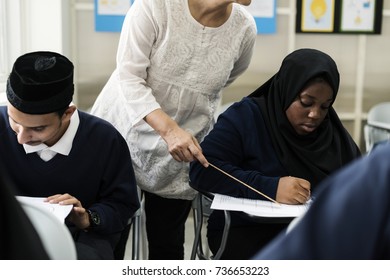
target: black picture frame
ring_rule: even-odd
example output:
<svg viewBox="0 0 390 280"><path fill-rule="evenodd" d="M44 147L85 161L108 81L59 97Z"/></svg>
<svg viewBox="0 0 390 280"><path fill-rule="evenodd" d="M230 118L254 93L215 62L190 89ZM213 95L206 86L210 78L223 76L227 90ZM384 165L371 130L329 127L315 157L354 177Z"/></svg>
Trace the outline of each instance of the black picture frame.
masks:
<svg viewBox="0 0 390 280"><path fill-rule="evenodd" d="M296 15L296 33L342 34L381 34L383 13L383 0L362 0L358 1L348 0L297 0Z"/></svg>

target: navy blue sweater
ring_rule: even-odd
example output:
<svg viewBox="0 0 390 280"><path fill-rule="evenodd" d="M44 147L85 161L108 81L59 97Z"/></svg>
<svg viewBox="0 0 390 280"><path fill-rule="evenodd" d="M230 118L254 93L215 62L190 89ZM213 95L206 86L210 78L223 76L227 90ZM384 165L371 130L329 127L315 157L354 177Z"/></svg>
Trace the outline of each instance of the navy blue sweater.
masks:
<svg viewBox="0 0 390 280"><path fill-rule="evenodd" d="M0 160L7 174L14 184L18 195L41 197L45 197L57 194L68 193L81 201L83 207L97 211L101 219L101 225L95 231L104 234L111 234L121 231L127 223L129 219L139 208L139 203L135 179L128 147L124 139L111 124L99 118L79 111L80 124L76 134L70 154L66 156L58 154L48 162L43 161L36 153L26 154L22 146L17 142L16 135L9 126L9 121L6 107L2 106L0 110Z"/></svg>

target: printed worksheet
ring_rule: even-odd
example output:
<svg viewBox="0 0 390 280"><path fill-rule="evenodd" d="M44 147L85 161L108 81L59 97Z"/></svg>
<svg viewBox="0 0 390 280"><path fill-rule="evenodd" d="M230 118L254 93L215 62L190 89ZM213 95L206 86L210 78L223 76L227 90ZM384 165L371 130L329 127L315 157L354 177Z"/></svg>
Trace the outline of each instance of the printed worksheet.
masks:
<svg viewBox="0 0 390 280"><path fill-rule="evenodd" d="M219 194L214 194L214 198L210 209L227 210L240 211L245 212L251 215L263 217L297 217L305 213L309 207L311 202L304 204L296 205L278 204L270 201L249 199L241 198L237 198Z"/></svg>

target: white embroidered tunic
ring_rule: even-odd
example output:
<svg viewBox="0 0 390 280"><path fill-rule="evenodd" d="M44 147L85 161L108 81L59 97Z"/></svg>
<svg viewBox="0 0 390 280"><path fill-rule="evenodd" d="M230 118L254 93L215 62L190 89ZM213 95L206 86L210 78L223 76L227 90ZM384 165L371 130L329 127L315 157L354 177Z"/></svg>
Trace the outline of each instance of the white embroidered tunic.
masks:
<svg viewBox="0 0 390 280"><path fill-rule="evenodd" d="M192 133L200 143L214 124L214 114L221 97L221 90L232 82L247 69L251 59L256 36L256 26L253 18L242 5L234 4L230 17L222 26L215 28L204 27L191 16L187 0L137 0L130 9L124 21L119 43L117 57L117 66L93 106L92 113L109 121L118 129L128 142L138 186L142 189L166 198L193 199L196 192L188 186L189 163L175 161L170 154L166 142L142 119L156 109L160 108L178 123L180 127Z"/></svg>

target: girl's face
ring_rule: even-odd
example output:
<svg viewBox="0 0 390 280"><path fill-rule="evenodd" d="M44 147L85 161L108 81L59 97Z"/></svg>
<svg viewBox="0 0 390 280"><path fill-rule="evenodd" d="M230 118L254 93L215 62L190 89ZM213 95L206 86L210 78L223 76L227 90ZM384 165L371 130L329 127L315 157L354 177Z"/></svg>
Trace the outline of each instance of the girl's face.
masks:
<svg viewBox="0 0 390 280"><path fill-rule="evenodd" d="M286 111L286 115L290 123L298 135L306 135L316 130L324 120L333 101L333 90L327 82L323 81L324 82L318 82L312 83L305 88L289 106Z"/></svg>

